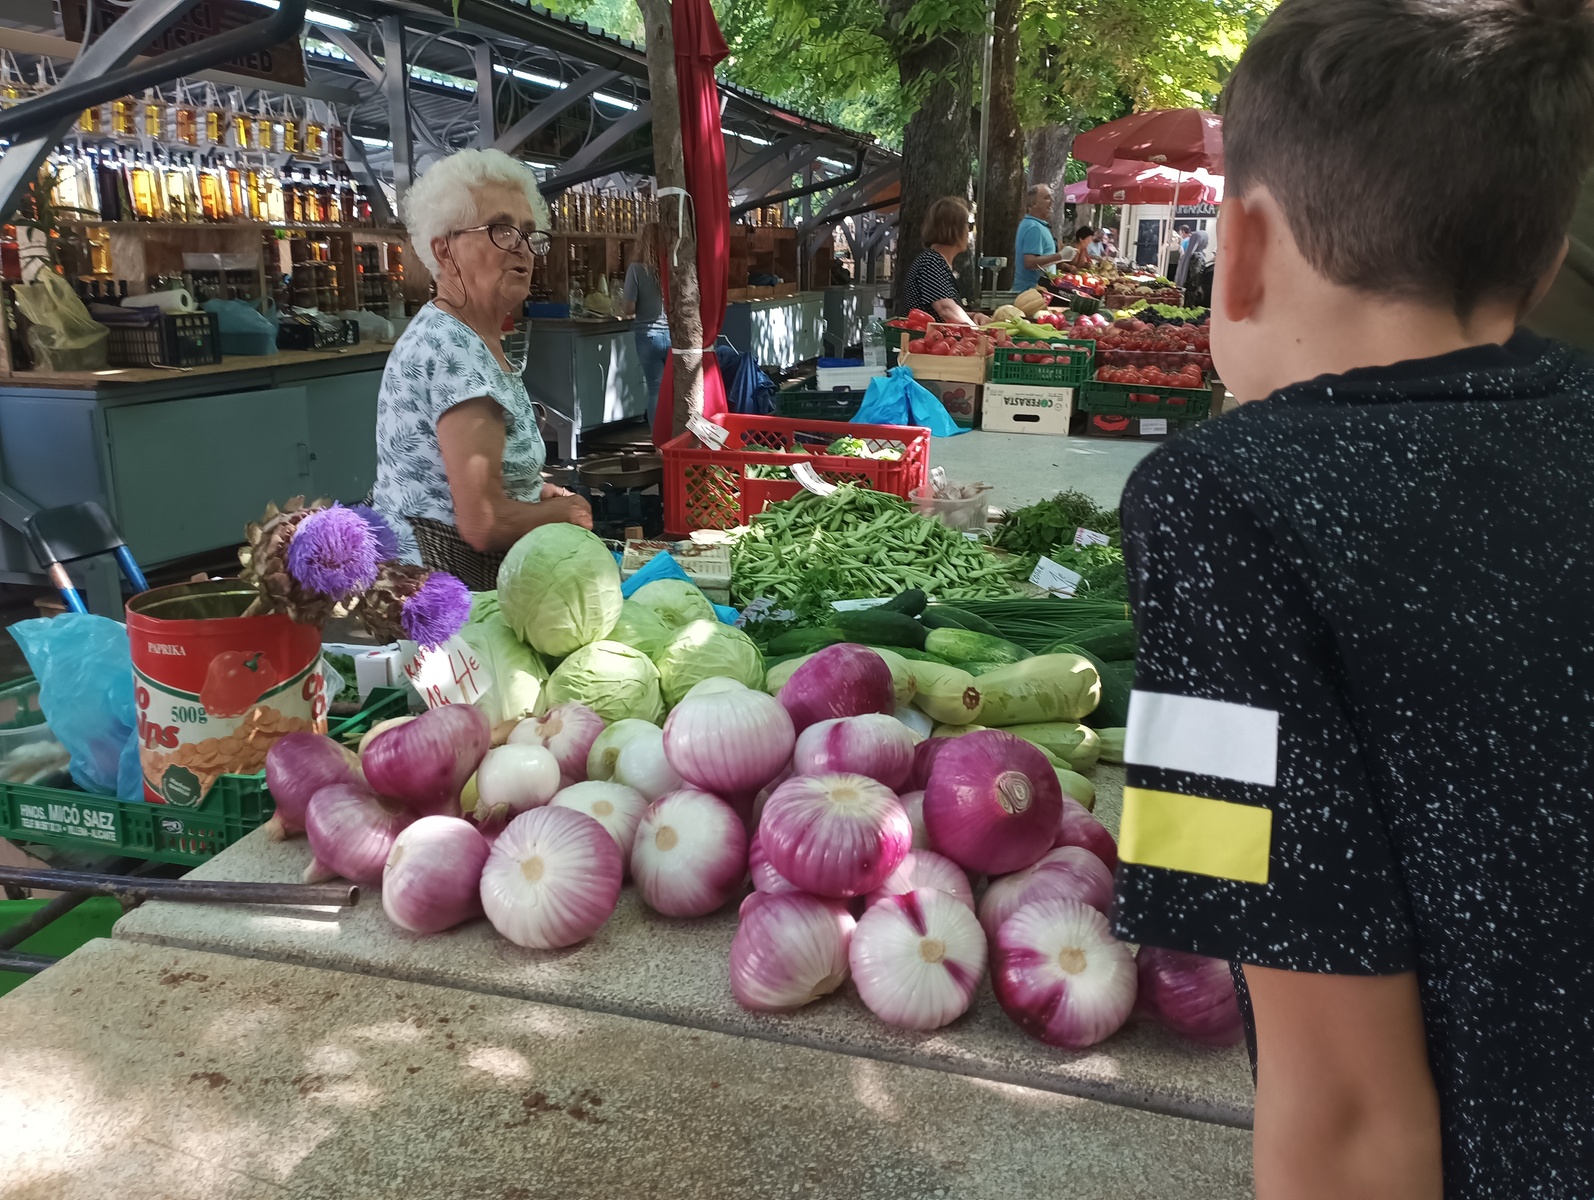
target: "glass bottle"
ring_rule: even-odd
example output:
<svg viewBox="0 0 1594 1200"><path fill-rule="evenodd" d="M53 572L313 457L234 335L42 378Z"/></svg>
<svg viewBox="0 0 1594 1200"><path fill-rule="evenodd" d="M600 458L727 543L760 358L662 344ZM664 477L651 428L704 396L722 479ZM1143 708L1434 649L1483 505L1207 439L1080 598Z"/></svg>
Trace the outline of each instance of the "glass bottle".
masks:
<svg viewBox="0 0 1594 1200"><path fill-rule="evenodd" d="M262 111L255 116L255 144L258 149L268 152L278 149L277 134L277 128L268 114Z"/></svg>
<svg viewBox="0 0 1594 1200"><path fill-rule="evenodd" d="M304 154L315 157L321 157L324 152L324 130L322 125L316 121L307 119L304 130Z"/></svg>
<svg viewBox="0 0 1594 1200"><path fill-rule="evenodd" d="M233 217L247 220L248 204L245 194L247 178L240 170L236 162L228 161L225 168L226 190L230 212Z"/></svg>
<svg viewBox="0 0 1594 1200"><path fill-rule="evenodd" d="M87 236L91 271L97 275L109 275L111 271L110 236L109 232L100 227L88 229Z"/></svg>
<svg viewBox="0 0 1594 1200"><path fill-rule="evenodd" d="M199 172L200 186L201 210L205 219L211 221L221 221L226 219L228 215L223 179L214 165L208 165Z"/></svg>
<svg viewBox="0 0 1594 1200"><path fill-rule="evenodd" d="M163 140L165 133L165 104L148 89L142 103L143 125L144 136L152 140Z"/></svg>
<svg viewBox="0 0 1594 1200"><path fill-rule="evenodd" d="M328 149L331 159L342 162L345 157L345 130L335 121L329 124L327 131Z"/></svg>
<svg viewBox="0 0 1594 1200"><path fill-rule="evenodd" d="M176 139L185 145L198 146L199 118L194 106L187 104L179 104L176 109L175 127Z"/></svg>
<svg viewBox="0 0 1594 1200"><path fill-rule="evenodd" d="M240 110L235 110L230 117L231 128L230 141L234 147L242 150L259 148L255 138L255 125L246 113Z"/></svg>
<svg viewBox="0 0 1594 1200"><path fill-rule="evenodd" d="M306 178L301 184L301 189L303 220L308 224L314 224L322 222L324 218L321 202L321 194L312 179Z"/></svg>
<svg viewBox="0 0 1594 1200"><path fill-rule="evenodd" d="M163 168L168 215L171 220L186 222L194 219L192 196L189 190L187 175L182 165L175 161L168 161Z"/></svg>
<svg viewBox="0 0 1594 1200"><path fill-rule="evenodd" d="M266 185L267 171L256 167L250 167L248 171L248 187L250 220L260 222L267 220Z"/></svg>
<svg viewBox="0 0 1594 1200"><path fill-rule="evenodd" d="M304 206L302 190L297 172L294 172L284 184L284 199L285 221L295 224L302 224L304 220Z"/></svg>
<svg viewBox="0 0 1594 1200"><path fill-rule="evenodd" d="M136 108L134 99L130 97L122 97L111 102L111 131L115 136L130 138L136 136Z"/></svg>
<svg viewBox="0 0 1594 1200"><path fill-rule="evenodd" d="M102 126L103 116L101 106L96 106L83 110L78 118L77 127L79 132L87 134L97 134L102 132Z"/></svg>
<svg viewBox="0 0 1594 1200"><path fill-rule="evenodd" d="M285 118L282 124L282 150L290 154L297 153L299 149L299 125L293 114L289 113Z"/></svg>
<svg viewBox="0 0 1594 1200"><path fill-rule="evenodd" d="M280 180L274 171L268 169L262 173L266 188L265 197L266 213L265 220L274 225L284 224L287 219L284 189Z"/></svg>
<svg viewBox="0 0 1594 1200"><path fill-rule="evenodd" d="M337 218L334 214L334 208L333 199L336 191L325 172L316 172L316 201L319 214L319 220L324 223L337 223Z"/></svg>
<svg viewBox="0 0 1594 1200"><path fill-rule="evenodd" d="M133 215L136 219L150 221L159 219L159 208L155 193L152 172L139 155L127 167L128 186L132 199Z"/></svg>
<svg viewBox="0 0 1594 1200"><path fill-rule="evenodd" d="M343 194L341 184L335 176L328 179L327 185L324 189L324 220L331 224L343 224L346 220L343 204Z"/></svg>
<svg viewBox="0 0 1594 1200"><path fill-rule="evenodd" d="M218 108L207 108L204 112L205 139L209 145L218 146L222 144L223 138L223 114Z"/></svg>

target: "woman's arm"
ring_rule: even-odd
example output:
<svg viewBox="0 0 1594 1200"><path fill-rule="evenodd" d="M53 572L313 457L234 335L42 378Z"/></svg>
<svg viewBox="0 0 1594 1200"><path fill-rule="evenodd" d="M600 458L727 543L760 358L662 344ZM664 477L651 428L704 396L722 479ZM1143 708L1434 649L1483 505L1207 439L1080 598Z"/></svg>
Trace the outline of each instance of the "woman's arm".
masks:
<svg viewBox="0 0 1594 1200"><path fill-rule="evenodd" d="M947 298L934 301L934 308L936 316L944 323L967 325L977 324L967 312L956 300Z"/></svg>
<svg viewBox="0 0 1594 1200"><path fill-rule="evenodd" d="M1443 1195L1439 1107L1431 1072L1415 974L1354 976L1300 973L1246 965L1245 974L1254 1014L1257 1042L1257 1083L1253 1156L1257 1200L1440 1200Z"/></svg>
<svg viewBox="0 0 1594 1200"><path fill-rule="evenodd" d="M566 494L536 503L509 499L503 488L502 461L507 431L502 408L490 398L478 397L450 407L438 420L436 432L454 504L456 526L463 540L482 553L506 550L531 529L547 523L566 522L592 528L591 508L581 496Z"/></svg>

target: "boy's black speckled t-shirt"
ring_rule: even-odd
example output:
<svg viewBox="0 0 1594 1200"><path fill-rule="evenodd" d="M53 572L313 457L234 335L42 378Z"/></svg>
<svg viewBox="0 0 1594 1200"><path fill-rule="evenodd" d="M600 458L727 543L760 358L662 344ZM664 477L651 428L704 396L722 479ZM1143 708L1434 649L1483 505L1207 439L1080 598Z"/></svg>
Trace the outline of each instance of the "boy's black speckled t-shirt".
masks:
<svg viewBox="0 0 1594 1200"><path fill-rule="evenodd" d="M1594 361L1524 333L1507 344L1302 383L1223 417L1162 448L1134 473L1123 500L1124 544L1141 643L1125 753L1128 771L1114 922L1120 937L1268 967L1343 975L1417 971L1443 1124L1446 1197L1594 1197L1594 459Z"/></svg>

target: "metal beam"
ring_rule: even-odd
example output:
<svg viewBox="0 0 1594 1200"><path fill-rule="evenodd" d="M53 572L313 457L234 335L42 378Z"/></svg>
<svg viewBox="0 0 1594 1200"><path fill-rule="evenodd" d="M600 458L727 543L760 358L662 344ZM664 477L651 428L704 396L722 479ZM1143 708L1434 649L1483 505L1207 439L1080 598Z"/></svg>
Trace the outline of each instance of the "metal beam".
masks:
<svg viewBox="0 0 1594 1200"><path fill-rule="evenodd" d="M401 204L407 191L414 181L414 155L407 83L406 31L402 17L387 14L379 19L385 62L380 86L388 108L389 134L392 147L395 192Z"/></svg>
<svg viewBox="0 0 1594 1200"><path fill-rule="evenodd" d="M474 144L478 148L487 148L496 145L496 114L494 98L493 46L483 39L472 46L472 58L476 79L476 97L478 113L478 128Z"/></svg>
<svg viewBox="0 0 1594 1200"><path fill-rule="evenodd" d="M373 218L379 226L391 228L396 224L395 216L387 201L386 194L381 185L381 179L371 163L365 147L359 140L351 135L345 141L346 155L363 174L369 186L369 194Z"/></svg>
<svg viewBox="0 0 1594 1200"><path fill-rule="evenodd" d="M813 139L792 133L762 149L745 164L738 164L735 173L728 178L728 190L734 192L742 187L743 183L755 173L779 158L789 158L793 153L810 148ZM726 130L726 137L733 136Z"/></svg>
<svg viewBox="0 0 1594 1200"><path fill-rule="evenodd" d="M379 85L384 81L384 67L376 62L347 32L337 28L317 26L328 39L344 52L370 81Z"/></svg>
<svg viewBox="0 0 1594 1200"><path fill-rule="evenodd" d="M573 171L566 170L542 183L540 189L546 197L551 197L578 184L610 174L634 171L653 172L653 149L650 144L616 158L597 161L581 169Z"/></svg>
<svg viewBox="0 0 1594 1200"><path fill-rule="evenodd" d="M576 104L598 90L619 79L620 72L610 69L601 69L588 72L542 101L521 117L492 142L495 148L512 153L527 140L546 127Z"/></svg>
<svg viewBox="0 0 1594 1200"><path fill-rule="evenodd" d="M573 156L561 165L560 169L547 183L563 186L567 178L601 163L605 154L636 132L651 124L651 104L643 103L635 110L626 114L585 145Z"/></svg>

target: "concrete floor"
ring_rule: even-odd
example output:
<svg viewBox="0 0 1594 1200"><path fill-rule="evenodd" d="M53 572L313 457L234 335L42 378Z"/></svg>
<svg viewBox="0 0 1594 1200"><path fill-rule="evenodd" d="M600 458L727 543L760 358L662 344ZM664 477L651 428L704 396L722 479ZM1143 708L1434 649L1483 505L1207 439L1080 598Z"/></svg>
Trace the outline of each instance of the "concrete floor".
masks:
<svg viewBox="0 0 1594 1200"><path fill-rule="evenodd" d="M1156 443L1053 436L1003 434L974 431L953 437L934 439L931 455L932 465L943 467L951 480L961 483L987 482L993 486L988 503L1001 508L1011 508L1033 503L1068 488L1084 492L1099 504L1117 506L1125 484L1136 465L1156 448Z"/></svg>

